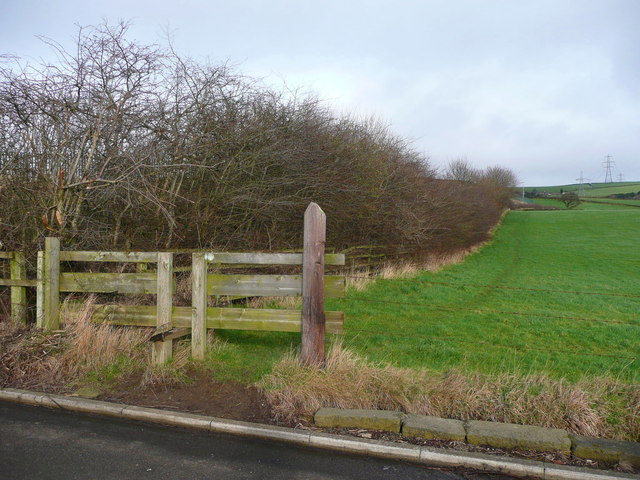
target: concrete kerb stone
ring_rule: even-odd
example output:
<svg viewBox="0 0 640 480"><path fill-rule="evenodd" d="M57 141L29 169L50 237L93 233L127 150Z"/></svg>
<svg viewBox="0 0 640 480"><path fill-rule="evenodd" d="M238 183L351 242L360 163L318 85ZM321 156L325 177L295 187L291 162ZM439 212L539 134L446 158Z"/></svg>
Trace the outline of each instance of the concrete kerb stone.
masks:
<svg viewBox="0 0 640 480"><path fill-rule="evenodd" d="M466 434L464 422L457 420L430 416L409 414L402 422L402 435L409 437L418 437L428 439L435 439L449 441L466 441Z"/></svg>
<svg viewBox="0 0 640 480"><path fill-rule="evenodd" d="M571 440L566 430L539 427L534 426L472 420L467 422L467 439L468 443L479 445L486 445L500 448L545 451L557 451L567 454L571 454Z"/></svg>
<svg viewBox="0 0 640 480"><path fill-rule="evenodd" d="M151 408L134 406L125 406L122 410L121 416L125 418L181 427L202 430L210 430L211 418L193 414L155 409Z"/></svg>
<svg viewBox="0 0 640 480"><path fill-rule="evenodd" d="M38 406L42 404L42 401L45 396L46 395L21 390L13 389L0 389L1 398L7 401L12 401L12 402Z"/></svg>
<svg viewBox="0 0 640 480"><path fill-rule="evenodd" d="M310 431L306 430L300 430L282 427L263 425L246 422L216 418L212 418L210 429L213 432L225 433L248 436L265 439L294 443L308 445L309 441Z"/></svg>
<svg viewBox="0 0 640 480"><path fill-rule="evenodd" d="M339 450L347 452L365 454L388 458L415 461L419 461L421 454L421 447L414 445L403 445L387 441L348 437L320 432L311 432L310 437L310 445L315 447Z"/></svg>
<svg viewBox="0 0 640 480"><path fill-rule="evenodd" d="M304 446L311 446L381 457L412 461L450 467L462 467L556 480L605 480L638 479L638 476L576 467L568 467L506 457L499 457L476 453L458 452L408 445L376 440L363 439L249 423L190 414L123 405L80 398L57 395L46 395L20 390L0 388L0 400L31 405L35 405L80 412L114 416L122 418L141 420L149 422L235 434L294 443Z"/></svg>
<svg viewBox="0 0 640 480"><path fill-rule="evenodd" d="M23 391L7 388L5 389L0 389L0 393L1 393L4 400L13 402L18 403L22 403L21 399L24 394Z"/></svg>
<svg viewBox="0 0 640 480"><path fill-rule="evenodd" d="M545 478L545 463L530 460L499 456L490 456L485 454L470 452L455 452L429 447L421 447L421 462L437 465L446 466L450 465L454 462L461 467L496 473L502 473L512 475L532 476L539 478Z"/></svg>
<svg viewBox="0 0 640 480"><path fill-rule="evenodd" d="M638 480L638 475L629 474L599 470L594 470L586 468L561 465L555 465L545 464L545 473L543 478L546 480L611 480L634 479Z"/></svg>
<svg viewBox="0 0 640 480"><path fill-rule="evenodd" d="M120 417L125 406L112 403L86 399L75 397L68 397L56 395L57 396L48 396L43 399L42 406L48 406L65 410L69 410L77 412L98 414L117 417Z"/></svg>
<svg viewBox="0 0 640 480"><path fill-rule="evenodd" d="M317 426L322 427L333 427L356 428L387 431L392 432L399 433L401 429L403 419L405 415L400 412L376 410L325 408L318 409L314 416L314 421Z"/></svg>
<svg viewBox="0 0 640 480"><path fill-rule="evenodd" d="M621 447L625 442L619 442L611 440L589 437L578 435L570 435L572 443L572 454L579 458L596 460L611 464L619 463L621 455Z"/></svg>
<svg viewBox="0 0 640 480"><path fill-rule="evenodd" d="M635 443L625 442L625 445L621 447L620 462L628 462L632 464L636 468L640 468L640 443Z"/></svg>

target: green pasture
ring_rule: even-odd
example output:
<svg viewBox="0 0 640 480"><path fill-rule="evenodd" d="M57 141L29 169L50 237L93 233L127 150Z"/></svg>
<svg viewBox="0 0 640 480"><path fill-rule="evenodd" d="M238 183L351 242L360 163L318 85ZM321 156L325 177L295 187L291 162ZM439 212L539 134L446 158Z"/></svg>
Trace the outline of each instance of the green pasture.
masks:
<svg viewBox="0 0 640 480"><path fill-rule="evenodd" d="M610 195L617 194L636 193L640 191L640 182L610 182L608 183L592 183L583 185L584 196L595 197L604 197ZM571 192L578 191L580 184L566 184L568 185L528 187L525 187L525 192L531 192L535 190L540 193L544 192L559 195L561 190L565 192Z"/></svg>
<svg viewBox="0 0 640 480"><path fill-rule="evenodd" d="M424 272L412 279L378 280L363 291L350 291L346 298L328 301L327 310L344 310L346 316L345 333L342 338L346 346L372 361L387 362L398 366L442 371L455 367L468 371L529 373L545 372L556 378L563 377L576 380L583 376L608 376L629 381L638 380L640 369L640 264L640 209L610 205L582 204L579 210L533 211L513 211L506 216L493 241L458 265L452 265L436 273ZM210 355L209 364L224 379L258 380L287 349L299 347L299 334L218 331L216 335L228 343Z"/></svg>
<svg viewBox="0 0 640 480"><path fill-rule="evenodd" d="M640 200L628 199L603 198L590 198L588 197L584 199L587 201L591 200L595 201L599 203L607 203L611 204L636 206L640 207Z"/></svg>
<svg viewBox="0 0 640 480"><path fill-rule="evenodd" d="M584 210L588 211L619 210L627 210L635 208L628 206L636 204L640 207L640 202L636 201L617 201L613 199L598 199L592 202L583 199L582 203L574 209L580 211ZM533 203L541 205L556 207L560 209L566 209L564 203L559 200L555 199L535 198Z"/></svg>

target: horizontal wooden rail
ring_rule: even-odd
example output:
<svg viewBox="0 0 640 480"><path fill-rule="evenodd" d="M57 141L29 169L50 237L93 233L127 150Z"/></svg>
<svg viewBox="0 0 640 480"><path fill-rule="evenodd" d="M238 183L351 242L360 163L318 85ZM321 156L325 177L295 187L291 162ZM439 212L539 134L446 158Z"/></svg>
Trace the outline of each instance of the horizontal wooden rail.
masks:
<svg viewBox="0 0 640 480"><path fill-rule="evenodd" d="M302 265L302 254L292 253L238 253L223 252L219 253L206 253L206 260L212 263L221 264L273 265ZM60 261L95 262L151 263L157 262L157 252L111 252L89 251L60 251ZM325 265L345 265L345 254L326 254L325 259ZM11 258L10 255L4 258Z"/></svg>
<svg viewBox="0 0 640 480"><path fill-rule="evenodd" d="M73 273L60 273L60 292L106 293L137 294L157 294L157 278L156 273L97 273L73 272ZM175 292L175 279L173 289Z"/></svg>
<svg viewBox="0 0 640 480"><path fill-rule="evenodd" d="M247 264L262 265L266 264L273 265L302 265L303 254L291 253L223 253L205 253L205 260L211 263L218 264ZM325 254L325 265L345 265L345 258L344 254Z"/></svg>
<svg viewBox="0 0 640 480"><path fill-rule="evenodd" d="M95 262L114 262L137 263L153 263L157 262L158 256L158 252L112 252L90 251L60 251L60 261Z"/></svg>
<svg viewBox="0 0 640 480"><path fill-rule="evenodd" d="M218 295L242 297L257 296L300 296L302 291L302 275L226 275L212 274L207 276L208 295ZM105 293L134 294L157 294L157 278L155 273L99 273L73 272L60 274L60 292ZM329 276L325 277L325 298L340 298L344 296L345 290L345 278L341 276ZM0 286L5 282L14 286L23 283L35 286L36 280L6 280L0 282ZM176 283L174 279L173 284L174 293L176 289Z"/></svg>
<svg viewBox="0 0 640 480"><path fill-rule="evenodd" d="M299 310L256 309L207 307L206 327L216 329L255 330L262 331L301 332L302 312ZM108 323L114 325L152 327L156 327L156 314L157 310L155 306L126 306L96 305L92 318L95 323ZM192 307L173 307L171 326L189 328L192 320ZM335 334L343 333L344 313L340 312L326 311L326 332ZM81 309L83 305L69 303L68 308L72 311Z"/></svg>
<svg viewBox="0 0 640 480"><path fill-rule="evenodd" d="M248 296L300 296L302 292L302 275L221 275L216 274L207 276L207 295ZM344 296L345 288L345 276L324 276L325 292L325 298L340 298Z"/></svg>
<svg viewBox="0 0 640 480"><path fill-rule="evenodd" d="M37 280L28 280L26 279L22 280L0 279L0 286L23 287L37 287Z"/></svg>

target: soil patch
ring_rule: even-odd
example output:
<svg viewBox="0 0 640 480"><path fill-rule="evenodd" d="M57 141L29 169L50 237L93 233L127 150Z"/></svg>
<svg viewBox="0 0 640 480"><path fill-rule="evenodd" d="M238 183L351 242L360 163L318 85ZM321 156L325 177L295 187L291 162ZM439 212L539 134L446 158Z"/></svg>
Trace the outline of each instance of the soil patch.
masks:
<svg viewBox="0 0 640 480"><path fill-rule="evenodd" d="M186 373L189 379L188 383L156 384L142 385L142 378L140 374L131 375L122 381L98 398L104 400L146 407L175 410L229 419L271 424L275 424L270 406L263 393L256 387L235 382L220 382L213 379L210 374L205 371L190 371Z"/></svg>

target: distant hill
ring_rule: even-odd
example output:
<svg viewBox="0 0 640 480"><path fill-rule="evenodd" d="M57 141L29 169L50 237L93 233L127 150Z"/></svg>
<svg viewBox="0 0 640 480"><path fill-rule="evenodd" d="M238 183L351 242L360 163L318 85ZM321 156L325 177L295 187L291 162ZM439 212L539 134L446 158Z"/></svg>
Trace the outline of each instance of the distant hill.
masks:
<svg viewBox="0 0 640 480"><path fill-rule="evenodd" d="M634 181L630 182L589 183L583 184L584 194L585 197L605 197L616 194L629 194L634 193L638 194L640 191L640 181ZM558 195L562 192L577 192L579 188L580 184L566 184L568 185L546 186L525 187L525 193L547 193L553 195Z"/></svg>

